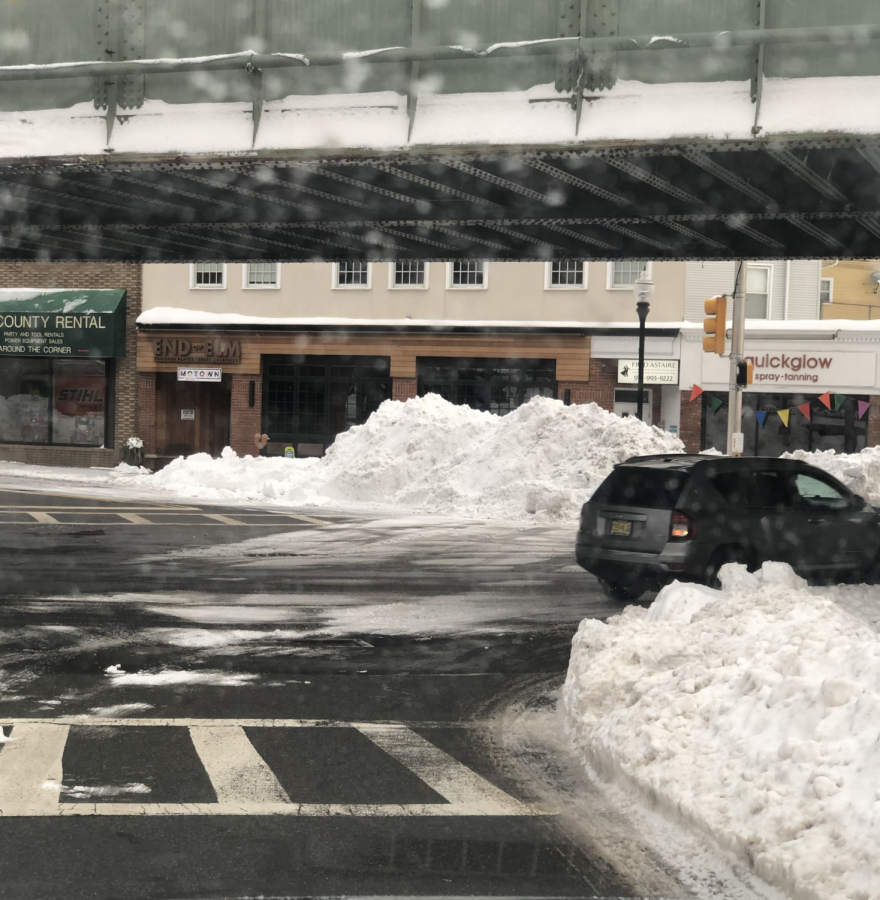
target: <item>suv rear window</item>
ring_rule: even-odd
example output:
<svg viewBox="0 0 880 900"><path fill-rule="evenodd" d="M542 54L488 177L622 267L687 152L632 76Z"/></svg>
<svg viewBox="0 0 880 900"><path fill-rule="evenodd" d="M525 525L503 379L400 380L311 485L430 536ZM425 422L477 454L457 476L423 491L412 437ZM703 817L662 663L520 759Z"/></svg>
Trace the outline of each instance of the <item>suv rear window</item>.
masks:
<svg viewBox="0 0 880 900"><path fill-rule="evenodd" d="M591 502L613 505L630 506L657 509L674 509L688 476L686 473L639 467L621 467L614 470L591 497Z"/></svg>

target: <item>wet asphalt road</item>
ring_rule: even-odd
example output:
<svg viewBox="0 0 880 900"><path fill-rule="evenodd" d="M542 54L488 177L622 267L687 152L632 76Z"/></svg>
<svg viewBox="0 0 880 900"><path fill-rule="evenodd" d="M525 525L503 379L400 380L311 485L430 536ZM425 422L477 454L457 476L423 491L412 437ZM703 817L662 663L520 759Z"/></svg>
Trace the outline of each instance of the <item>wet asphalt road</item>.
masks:
<svg viewBox="0 0 880 900"><path fill-rule="evenodd" d="M0 884L16 898L207 898L365 895L630 896L627 873L578 844L508 771L481 724L531 688L558 686L565 674L571 637L580 618L619 612L573 562L565 530L357 517L173 504L126 503L0 490L0 638L2 645L0 719L9 740L0 752Z"/></svg>

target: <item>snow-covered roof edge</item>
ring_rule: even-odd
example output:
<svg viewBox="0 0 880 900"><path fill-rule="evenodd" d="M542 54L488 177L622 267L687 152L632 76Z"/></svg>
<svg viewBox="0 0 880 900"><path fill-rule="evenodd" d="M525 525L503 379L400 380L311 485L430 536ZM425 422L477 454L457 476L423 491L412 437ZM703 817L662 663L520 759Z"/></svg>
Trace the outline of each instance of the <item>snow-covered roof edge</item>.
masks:
<svg viewBox="0 0 880 900"><path fill-rule="evenodd" d="M577 330L594 332L609 331L638 331L638 321L582 321L488 320L401 318L377 319L373 318L321 317L269 317L229 313L215 313L175 307L156 307L141 313L137 320L137 325L147 327L204 326L213 328L234 327L257 329L261 327L274 328L388 328L397 330L411 328L454 329L474 328L483 329ZM746 326L747 334L784 332L789 333L835 333L839 331L867 332L880 334L880 320L808 320L772 321L749 321ZM685 321L652 321L648 320L647 327L649 331L680 331L687 334L703 333L702 323Z"/></svg>

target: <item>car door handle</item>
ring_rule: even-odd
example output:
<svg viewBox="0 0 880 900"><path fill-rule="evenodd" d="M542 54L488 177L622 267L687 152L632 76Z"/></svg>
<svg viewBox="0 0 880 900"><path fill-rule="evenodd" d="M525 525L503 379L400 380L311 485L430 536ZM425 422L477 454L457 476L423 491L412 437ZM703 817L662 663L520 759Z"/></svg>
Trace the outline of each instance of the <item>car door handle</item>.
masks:
<svg viewBox="0 0 880 900"><path fill-rule="evenodd" d="M814 524L823 523L827 521L827 517L812 517L807 519L808 523Z"/></svg>

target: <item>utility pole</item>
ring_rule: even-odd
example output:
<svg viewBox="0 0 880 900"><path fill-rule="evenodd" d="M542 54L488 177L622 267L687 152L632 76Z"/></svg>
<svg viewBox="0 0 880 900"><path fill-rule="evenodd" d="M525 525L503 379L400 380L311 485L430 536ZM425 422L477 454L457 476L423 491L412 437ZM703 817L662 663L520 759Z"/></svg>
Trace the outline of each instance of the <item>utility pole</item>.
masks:
<svg viewBox="0 0 880 900"><path fill-rule="evenodd" d="M732 329L730 357L728 433L727 437L727 454L731 456L741 456L744 448L744 439L742 431L742 393L744 385L738 384L739 363L743 361L744 349L745 299L746 261L739 261L737 271L733 299Z"/></svg>

